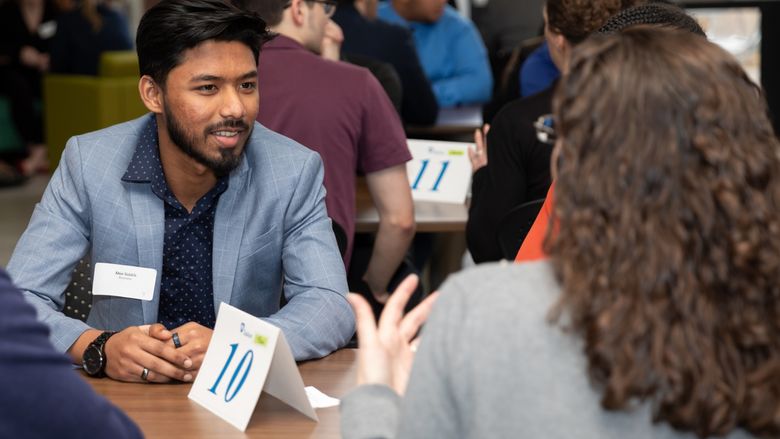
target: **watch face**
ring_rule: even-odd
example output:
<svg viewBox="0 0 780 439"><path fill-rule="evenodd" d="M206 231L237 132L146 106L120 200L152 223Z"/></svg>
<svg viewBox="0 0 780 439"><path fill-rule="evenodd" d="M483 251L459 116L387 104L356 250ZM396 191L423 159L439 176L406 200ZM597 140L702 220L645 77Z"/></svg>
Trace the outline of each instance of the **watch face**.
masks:
<svg viewBox="0 0 780 439"><path fill-rule="evenodd" d="M94 346L89 346L85 351L83 355L83 367L86 373L92 376L96 375L101 372L103 365L103 356L101 351L98 347Z"/></svg>

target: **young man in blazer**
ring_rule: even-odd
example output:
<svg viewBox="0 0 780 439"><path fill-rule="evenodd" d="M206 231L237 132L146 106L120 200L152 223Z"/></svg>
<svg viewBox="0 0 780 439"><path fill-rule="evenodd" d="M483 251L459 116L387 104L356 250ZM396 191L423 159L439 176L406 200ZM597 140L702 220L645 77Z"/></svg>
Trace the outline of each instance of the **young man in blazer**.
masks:
<svg viewBox="0 0 780 439"><path fill-rule="evenodd" d="M53 344L92 374L127 381L190 381L195 377L210 340L220 302L226 302L282 328L297 360L322 357L346 344L354 332L354 317L345 298L347 289L344 269L325 207L322 164L317 154L255 122L258 109L257 66L259 47L269 36L261 19L218 0L164 0L144 14L137 33L141 98L152 114L99 131L72 138L7 268L50 330ZM96 295L87 323L63 316L64 291L75 263L88 252L93 261L157 269L156 283L152 300ZM280 310L282 293L287 302Z"/></svg>

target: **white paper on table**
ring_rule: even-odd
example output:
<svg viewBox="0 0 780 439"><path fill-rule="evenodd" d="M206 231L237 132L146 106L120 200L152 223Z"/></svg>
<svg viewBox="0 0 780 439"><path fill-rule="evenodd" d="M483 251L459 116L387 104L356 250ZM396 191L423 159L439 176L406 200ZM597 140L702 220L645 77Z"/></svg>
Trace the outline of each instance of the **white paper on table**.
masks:
<svg viewBox="0 0 780 439"><path fill-rule="evenodd" d="M305 389L307 396L312 407L316 409L321 408L327 408L337 406L340 404L340 400L336 398L331 397L322 392L314 386L306 386Z"/></svg>

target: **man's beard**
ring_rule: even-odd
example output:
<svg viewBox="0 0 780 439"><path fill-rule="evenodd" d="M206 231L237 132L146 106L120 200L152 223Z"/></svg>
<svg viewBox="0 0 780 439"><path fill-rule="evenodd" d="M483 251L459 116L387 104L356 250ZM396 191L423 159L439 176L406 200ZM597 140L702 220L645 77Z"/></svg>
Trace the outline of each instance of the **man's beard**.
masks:
<svg viewBox="0 0 780 439"><path fill-rule="evenodd" d="M184 153L199 163L209 168L218 178L229 175L231 171L237 167L241 161L241 154L234 154L235 149L220 149L221 158L215 159L206 156L203 152L199 151L195 148L196 140L194 135L190 136L166 105L164 110L167 132L172 142ZM209 134L222 128L238 128L247 131L251 129L242 119L225 119L220 123L209 126L204 130L204 144Z"/></svg>

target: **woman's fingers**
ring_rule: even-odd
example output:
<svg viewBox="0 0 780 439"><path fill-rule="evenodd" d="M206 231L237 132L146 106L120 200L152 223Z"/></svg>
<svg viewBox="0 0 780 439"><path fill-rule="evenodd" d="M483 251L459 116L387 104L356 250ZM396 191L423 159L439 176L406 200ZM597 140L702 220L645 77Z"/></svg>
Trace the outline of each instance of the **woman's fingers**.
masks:
<svg viewBox="0 0 780 439"><path fill-rule="evenodd" d="M439 293L435 291L419 304L415 308L405 315L400 324L399 329L399 333L404 342L409 342L416 336L420 328L426 321L432 309L435 302L438 299Z"/></svg>
<svg viewBox="0 0 780 439"><path fill-rule="evenodd" d="M350 293L346 296L348 301L352 307L355 314L356 324L356 330L360 347L362 347L364 343L369 343L376 338L377 329L374 315L370 305L360 294Z"/></svg>
<svg viewBox="0 0 780 439"><path fill-rule="evenodd" d="M396 331L403 316L404 309L409 299L416 289L418 284L419 279L416 275L412 274L404 279L390 296L385 305L379 320L378 330L381 332L390 331Z"/></svg>

